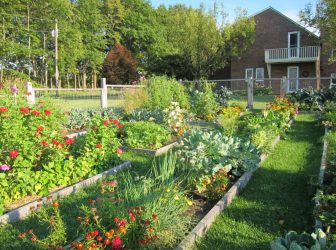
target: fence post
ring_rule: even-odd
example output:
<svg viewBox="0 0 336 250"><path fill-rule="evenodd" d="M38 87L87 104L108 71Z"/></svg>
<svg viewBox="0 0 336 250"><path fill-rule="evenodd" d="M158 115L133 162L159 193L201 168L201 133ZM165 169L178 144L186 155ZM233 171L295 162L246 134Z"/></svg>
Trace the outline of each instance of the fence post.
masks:
<svg viewBox="0 0 336 250"><path fill-rule="evenodd" d="M106 78L101 78L101 106L102 108L106 108L108 107L107 98L107 93Z"/></svg>
<svg viewBox="0 0 336 250"><path fill-rule="evenodd" d="M287 92L288 83L287 78L286 76L283 76L281 80L280 89L280 95L285 96Z"/></svg>
<svg viewBox="0 0 336 250"><path fill-rule="evenodd" d="M27 82L26 85L27 94L26 92L27 97L27 101L28 105L34 105L36 101L35 96L35 91L33 87L31 82Z"/></svg>
<svg viewBox="0 0 336 250"><path fill-rule="evenodd" d="M247 90L248 100L247 109L253 109L253 79L251 76L248 80L247 86Z"/></svg>

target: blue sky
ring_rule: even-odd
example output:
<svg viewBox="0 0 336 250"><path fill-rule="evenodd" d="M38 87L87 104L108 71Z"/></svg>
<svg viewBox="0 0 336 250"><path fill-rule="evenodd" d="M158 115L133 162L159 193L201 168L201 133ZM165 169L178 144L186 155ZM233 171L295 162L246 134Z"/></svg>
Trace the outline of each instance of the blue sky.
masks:
<svg viewBox="0 0 336 250"><path fill-rule="evenodd" d="M300 10L304 8L307 3L315 4L317 0L217 0L216 2L224 5L225 12L229 15L227 20L233 20L234 16L234 10L238 7L246 8L250 15L254 14L270 6L278 10L296 21L298 20L298 14ZM208 6L213 6L214 0L155 0L151 0L151 2L154 7L158 7L159 5L164 4L167 6L176 4L178 3L183 4L190 5L194 7L199 7L201 2L202 2Z"/></svg>

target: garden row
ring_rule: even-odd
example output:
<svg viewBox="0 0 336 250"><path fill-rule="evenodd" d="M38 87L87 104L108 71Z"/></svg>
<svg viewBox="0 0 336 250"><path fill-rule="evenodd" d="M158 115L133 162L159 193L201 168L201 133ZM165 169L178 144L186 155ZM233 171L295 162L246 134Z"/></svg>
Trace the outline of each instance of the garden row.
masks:
<svg viewBox="0 0 336 250"><path fill-rule="evenodd" d="M286 249L336 249L336 191L335 187L336 181L336 171L335 167L336 153L336 134L335 130L336 118L336 88L318 90L310 89L302 89L296 92L291 95L291 100L298 103L300 109L314 111L318 111L321 123L329 133L326 133L319 180L316 183L317 191L314 200L316 204L313 214L316 220L315 233L309 234L305 233L299 234L294 231L288 232L284 238L279 238L271 243L271 250Z"/></svg>
<svg viewBox="0 0 336 250"><path fill-rule="evenodd" d="M187 111L181 110L176 102L170 103L164 114L163 123L151 118L155 109L147 108L143 113L150 113L150 117L136 120L117 120L112 117L95 117L86 124L87 134L73 138L64 138L63 123L58 112L49 110L42 102L34 107L20 107L7 103L1 106L1 156L3 160L1 173L2 183L1 196L9 203L15 198L23 197L28 194L47 194L52 187L65 186L115 165L120 159L122 142L131 147L159 147L172 139L161 140L160 131L156 129L151 130L146 127L159 127L167 130L169 135L181 139L174 150L164 157L155 160L153 165L146 163L147 172L137 177L129 172L115 177L109 177L98 184L84 191L88 202L84 202L62 209L63 204L71 203L76 194L60 201L51 201L49 206L38 205L39 212L26 219L36 228L27 228L19 235L24 241L12 240L13 234L3 236L3 242L11 242L6 249L14 247L51 249L59 248L81 236L81 240L73 242L71 247L79 249L104 248L121 249L147 248L172 248L183 238L190 229L198 212L196 202L200 196L205 203L215 202L224 195L225 191L244 173L255 169L259 166L261 152L267 152L274 137L285 128L291 116L295 115L295 107L286 98L278 98L259 114L245 114L240 119L240 110L234 107L222 107L220 115L225 116L225 125L210 129L189 127L186 122ZM16 224L3 226L3 230L15 232L15 227L23 229L26 220ZM27 178L32 178L31 185L27 185ZM15 126L11 126L13 120L18 120Z"/></svg>

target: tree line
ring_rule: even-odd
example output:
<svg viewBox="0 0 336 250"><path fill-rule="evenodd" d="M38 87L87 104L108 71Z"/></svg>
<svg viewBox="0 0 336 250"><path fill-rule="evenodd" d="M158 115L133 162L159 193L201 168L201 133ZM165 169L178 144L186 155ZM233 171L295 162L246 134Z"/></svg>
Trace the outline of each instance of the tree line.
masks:
<svg viewBox="0 0 336 250"><path fill-rule="evenodd" d="M55 27L57 19L58 31L58 60L59 78L62 86L97 87L97 80L103 72L103 63L108 52L116 46L122 45L136 58L138 70L150 74L165 74L179 78L192 80L210 76L218 69L222 68L229 62L231 57L239 57L254 42L254 20L248 17L246 11L239 10L234 21L230 23L226 21L223 9L215 5L211 8L204 7L194 8L183 5L176 5L168 7L162 6L155 8L146 0L2 0L0 4L0 62L2 68L14 70L29 74L31 78L47 86L55 83Z"/></svg>

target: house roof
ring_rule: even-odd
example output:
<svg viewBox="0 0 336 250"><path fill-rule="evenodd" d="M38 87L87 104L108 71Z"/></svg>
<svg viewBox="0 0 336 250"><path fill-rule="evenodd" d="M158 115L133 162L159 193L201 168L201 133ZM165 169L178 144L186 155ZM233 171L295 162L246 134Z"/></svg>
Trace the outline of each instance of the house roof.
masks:
<svg viewBox="0 0 336 250"><path fill-rule="evenodd" d="M271 10L282 16L288 20L293 23L297 26L303 29L317 38L321 38L320 37L311 31L307 29L307 28L295 21L279 11L274 8L270 6L258 12L251 16L252 17L253 17L262 13L268 10Z"/></svg>

